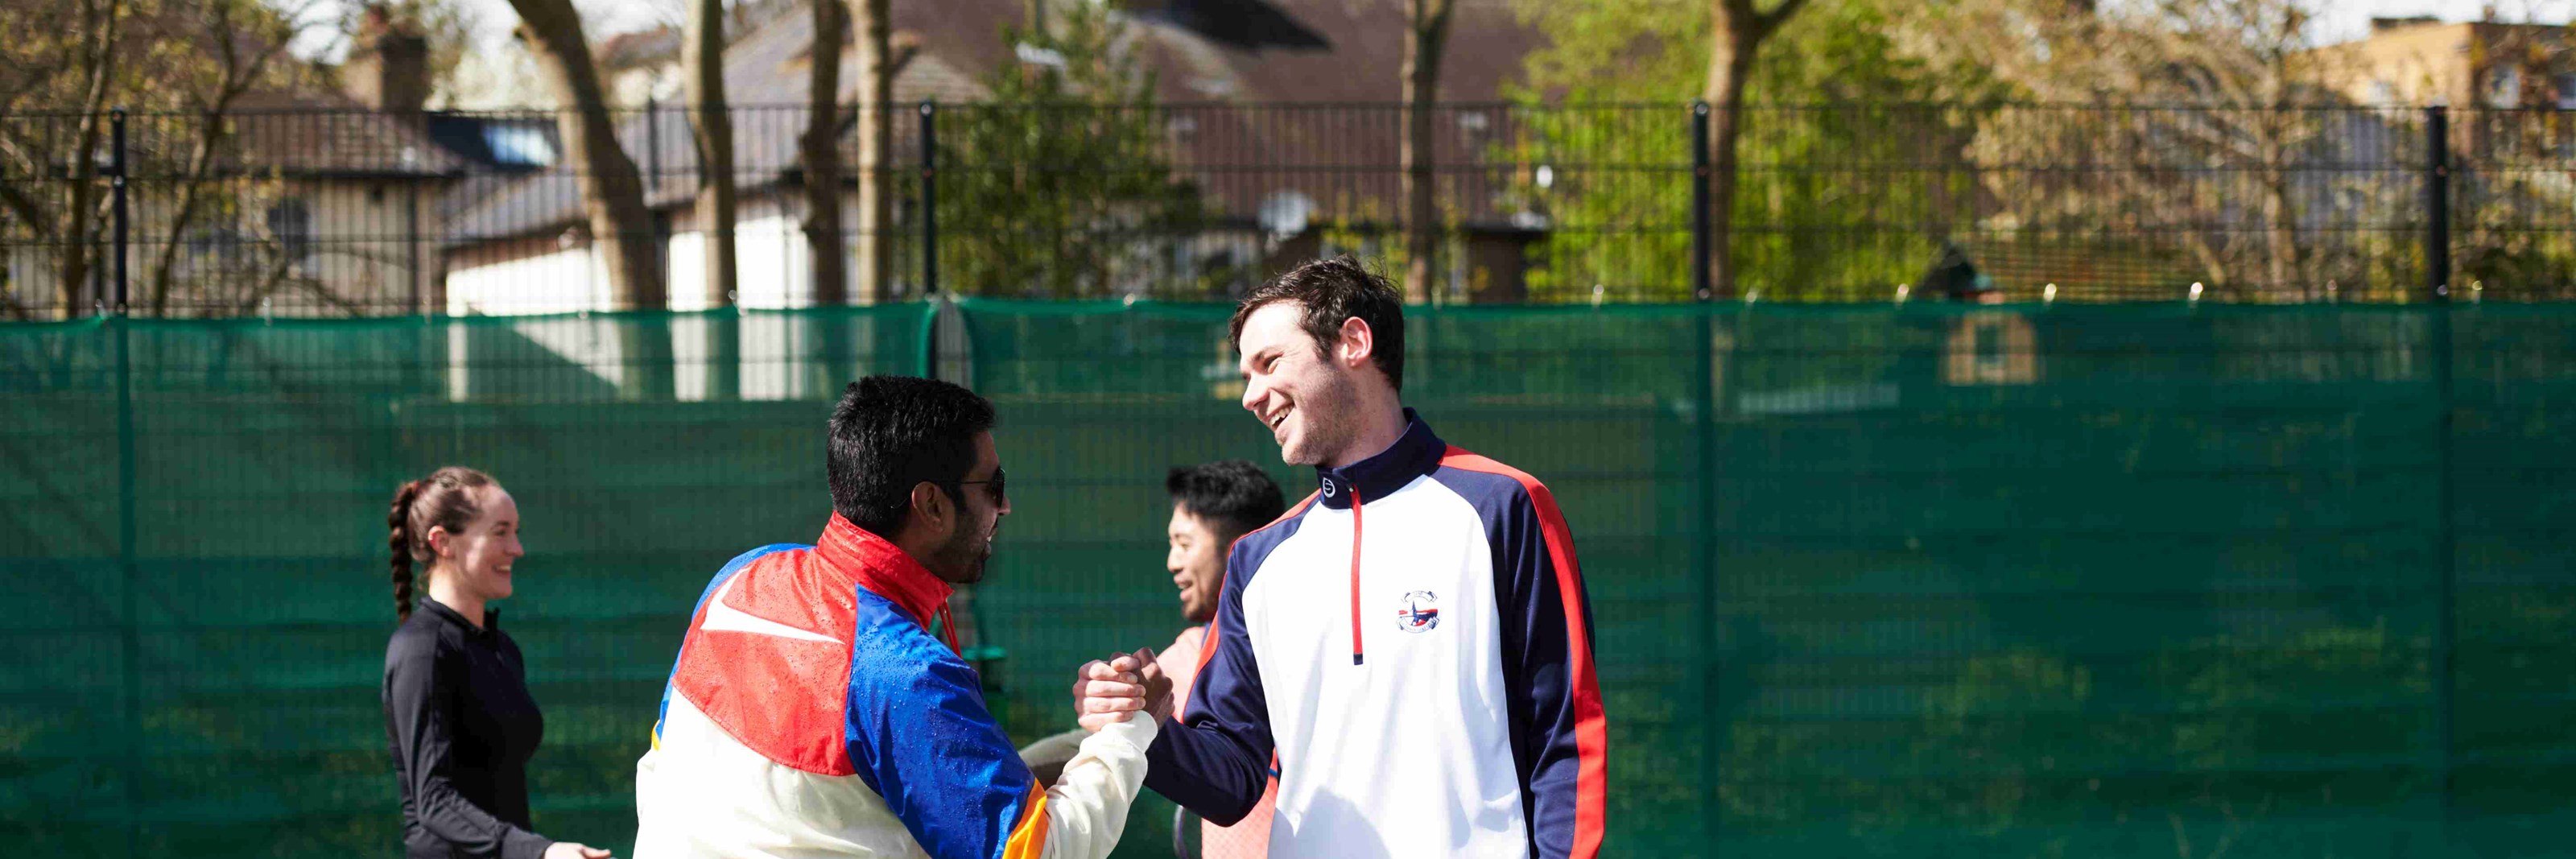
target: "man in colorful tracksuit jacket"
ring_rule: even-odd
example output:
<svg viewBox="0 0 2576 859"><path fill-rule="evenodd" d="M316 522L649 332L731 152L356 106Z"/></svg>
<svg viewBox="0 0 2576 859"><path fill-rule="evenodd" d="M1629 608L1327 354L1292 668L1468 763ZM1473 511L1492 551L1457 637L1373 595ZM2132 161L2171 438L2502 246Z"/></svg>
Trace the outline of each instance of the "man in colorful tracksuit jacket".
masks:
<svg viewBox="0 0 2576 859"><path fill-rule="evenodd" d="M712 580L692 616L647 753L637 767L637 857L977 857L1102 857L1113 847L1142 777L1143 752L1157 733L1153 720L1131 717L1088 737L1052 789L1041 789L983 703L976 672L930 630L952 589L892 543L835 515L815 546L768 545L731 560Z"/></svg>
<svg viewBox="0 0 2576 859"><path fill-rule="evenodd" d="M1167 723L1148 751L1147 786L1223 825L1242 817L1262 795L1275 756L1279 776L1270 854L1273 858L1370 856L1587 857L1598 854L1605 819L1605 720L1592 662L1589 607L1567 528L1550 491L1527 474L1444 443L1408 408L1404 433L1388 450L1341 468L1318 468L1319 489L1277 523L1239 539L1232 549L1210 641L1180 723Z"/></svg>

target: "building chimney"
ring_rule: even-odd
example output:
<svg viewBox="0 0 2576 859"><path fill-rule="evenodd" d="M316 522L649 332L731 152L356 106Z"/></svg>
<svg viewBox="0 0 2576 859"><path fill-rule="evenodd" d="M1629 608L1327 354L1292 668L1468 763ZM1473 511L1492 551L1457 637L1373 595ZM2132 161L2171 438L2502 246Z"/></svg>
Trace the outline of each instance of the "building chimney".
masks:
<svg viewBox="0 0 2576 859"><path fill-rule="evenodd" d="M407 27L395 25L385 7L371 3L365 8L357 38L342 72L350 95L368 108L394 114L419 114L423 109L430 91L427 38Z"/></svg>

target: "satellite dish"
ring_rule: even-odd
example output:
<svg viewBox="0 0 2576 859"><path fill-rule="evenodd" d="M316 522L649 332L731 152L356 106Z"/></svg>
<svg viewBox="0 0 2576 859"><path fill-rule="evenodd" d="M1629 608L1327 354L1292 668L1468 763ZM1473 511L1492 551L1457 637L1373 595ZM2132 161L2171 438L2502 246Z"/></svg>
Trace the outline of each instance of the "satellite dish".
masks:
<svg viewBox="0 0 2576 859"><path fill-rule="evenodd" d="M1284 238L1294 236L1306 230L1317 208L1315 202L1308 196L1296 191L1280 191L1265 197L1257 208L1257 219L1262 228L1276 238Z"/></svg>

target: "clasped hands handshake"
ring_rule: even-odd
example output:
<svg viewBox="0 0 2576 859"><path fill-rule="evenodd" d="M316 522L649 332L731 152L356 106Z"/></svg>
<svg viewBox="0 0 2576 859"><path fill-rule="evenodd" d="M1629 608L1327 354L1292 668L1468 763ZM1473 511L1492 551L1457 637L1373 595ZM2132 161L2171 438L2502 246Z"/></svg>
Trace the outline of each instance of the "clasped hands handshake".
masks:
<svg viewBox="0 0 2576 859"><path fill-rule="evenodd" d="M1072 689L1081 728L1095 733L1109 725L1126 720L1134 712L1157 721L1167 718L1173 710L1171 679L1161 671L1151 648L1141 648L1132 654L1117 654L1106 660L1092 660L1081 667Z"/></svg>

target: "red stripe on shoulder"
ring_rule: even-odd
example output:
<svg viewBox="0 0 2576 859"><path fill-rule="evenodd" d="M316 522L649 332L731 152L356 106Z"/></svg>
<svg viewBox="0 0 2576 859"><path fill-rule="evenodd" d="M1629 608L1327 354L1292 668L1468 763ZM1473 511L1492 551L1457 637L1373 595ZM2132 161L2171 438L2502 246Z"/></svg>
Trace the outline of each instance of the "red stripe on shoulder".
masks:
<svg viewBox="0 0 2576 859"><path fill-rule="evenodd" d="M764 555L738 571L692 618L672 680L674 688L734 739L770 761L830 777L856 773L847 753L845 727L849 659L855 631L855 589L834 586L812 550L793 550ZM710 630L708 618L720 615L725 619ZM836 670L815 671L817 664L842 666Z"/></svg>
<svg viewBox="0 0 2576 859"><path fill-rule="evenodd" d="M1550 491L1530 474L1451 445L1442 458L1442 466L1515 478L1530 497L1558 582L1568 633L1568 679L1573 698L1578 759L1573 857L1596 857L1606 829L1606 719L1593 660L1590 634L1582 607L1582 582L1568 527Z"/></svg>

